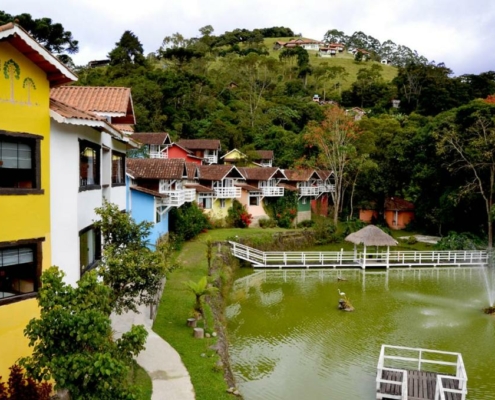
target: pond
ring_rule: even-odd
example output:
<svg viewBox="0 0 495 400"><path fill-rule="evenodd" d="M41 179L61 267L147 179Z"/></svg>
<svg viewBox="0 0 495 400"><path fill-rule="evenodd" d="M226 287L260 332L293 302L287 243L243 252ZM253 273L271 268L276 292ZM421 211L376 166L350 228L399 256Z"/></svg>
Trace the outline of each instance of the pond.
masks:
<svg viewBox="0 0 495 400"><path fill-rule="evenodd" d="M227 309L231 362L242 394L246 400L293 399L328 399L337 400L360 399L375 399L376 366L382 344L458 352L463 356L468 378L468 399L491 400L495 398L495 317L481 312L488 302L481 268L392 269L388 271L358 270L289 270L255 271L241 270L232 290ZM339 289L348 296L357 311L349 312L338 311Z"/></svg>

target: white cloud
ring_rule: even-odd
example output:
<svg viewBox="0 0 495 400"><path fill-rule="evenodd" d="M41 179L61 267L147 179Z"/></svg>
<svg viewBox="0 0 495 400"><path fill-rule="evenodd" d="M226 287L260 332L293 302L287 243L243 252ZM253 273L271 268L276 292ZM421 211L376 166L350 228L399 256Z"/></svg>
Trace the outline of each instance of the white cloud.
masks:
<svg viewBox="0 0 495 400"><path fill-rule="evenodd" d="M75 57L77 63L84 63L90 60L105 57L126 30L131 30L139 37L147 53L157 50L165 36L178 32L188 37L198 35L198 29L208 24L214 26L216 35L237 28L249 29L276 26L286 26L307 37L321 39L327 30L336 28L350 35L356 31L361 31L382 41L389 39L396 43L405 45L432 60L443 62L457 73L478 73L494 68L495 55L487 49L495 35L495 3L491 0L475 0L468 4L460 0L364 0L323 2L319 0L250 0L185 0L179 1L137 0L49 0L41 2L37 0L3 0L0 9L12 14L27 12L36 17L48 17L63 24L80 42L80 53Z"/></svg>

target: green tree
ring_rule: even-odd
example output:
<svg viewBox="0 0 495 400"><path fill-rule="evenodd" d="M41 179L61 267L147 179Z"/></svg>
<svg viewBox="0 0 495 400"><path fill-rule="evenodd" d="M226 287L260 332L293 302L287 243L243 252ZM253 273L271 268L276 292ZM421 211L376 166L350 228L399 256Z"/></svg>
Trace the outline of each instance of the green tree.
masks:
<svg viewBox="0 0 495 400"><path fill-rule="evenodd" d="M127 30L123 34L118 42L115 44L116 46L109 54L110 64L113 66L120 66L121 68L129 70L130 67L135 66L143 66L146 64L146 60L143 47L137 36L132 31Z"/></svg>
<svg viewBox="0 0 495 400"><path fill-rule="evenodd" d="M0 10L0 26L9 22L18 21L19 25L21 26L33 36L35 40L52 53L58 55L62 62L66 63L70 62L70 58L67 54L76 54L79 50L78 41L74 39L71 32L65 30L62 24L53 22L50 18L45 18L33 19L30 14L24 13L17 15L12 15Z"/></svg>
<svg viewBox="0 0 495 400"><path fill-rule="evenodd" d="M488 235L488 247L492 249L493 241L493 229L495 186L495 107L482 101L475 101L449 113L443 118L443 122L436 133L438 140L438 153L446 157L446 161L450 171L455 172L463 170L469 172L470 178L463 185L461 194L469 194L474 191L479 193L483 199L486 213L486 220Z"/></svg>
<svg viewBox="0 0 495 400"><path fill-rule="evenodd" d="M119 339L113 340L110 318L111 306L111 289L99 281L94 270L83 275L75 288L63 282L64 274L56 267L51 267L42 274L42 285L38 293L38 301L41 317L30 320L24 332L33 350L32 356L21 359L21 365L25 367L28 374L38 380L55 380L55 389L67 389L74 399L102 400L135 399L134 390L127 382L127 375L134 357L143 349L147 334L144 326L134 326Z"/></svg>
<svg viewBox="0 0 495 400"><path fill-rule="evenodd" d="M98 269L99 275L103 278L103 282L112 290L111 305L114 311L118 313L129 310L136 311L136 304L151 304L161 288L161 284L167 269L168 248L159 245L156 251L149 250L147 241L152 223L146 222L136 223L128 213L122 213L115 204L105 203L104 206L95 210L100 219L93 224L101 230L104 244L102 260Z"/></svg>

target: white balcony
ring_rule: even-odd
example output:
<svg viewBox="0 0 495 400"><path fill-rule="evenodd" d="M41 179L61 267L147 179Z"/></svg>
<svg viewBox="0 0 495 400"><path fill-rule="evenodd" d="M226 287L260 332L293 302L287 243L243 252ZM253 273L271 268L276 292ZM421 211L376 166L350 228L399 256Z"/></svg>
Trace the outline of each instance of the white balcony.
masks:
<svg viewBox="0 0 495 400"><path fill-rule="evenodd" d="M221 188L214 188L216 198L225 199L240 198L241 196L241 188L237 187L225 187Z"/></svg>
<svg viewBox="0 0 495 400"><path fill-rule="evenodd" d="M258 163L261 167L272 167L272 160L262 160L262 161Z"/></svg>
<svg viewBox="0 0 495 400"><path fill-rule="evenodd" d="M216 155L206 155L208 156L204 156L204 162L208 164L217 164L218 162L218 156Z"/></svg>
<svg viewBox="0 0 495 400"><path fill-rule="evenodd" d="M319 185L318 188L320 194L324 193L335 192L335 185L333 184L326 184L322 185Z"/></svg>
<svg viewBox="0 0 495 400"><path fill-rule="evenodd" d="M266 186L261 188L262 194L263 196L268 197L280 197L284 196L284 188L280 187L270 186Z"/></svg>
<svg viewBox="0 0 495 400"><path fill-rule="evenodd" d="M299 190L300 196L319 196L320 193L319 188L320 187L300 187Z"/></svg>
<svg viewBox="0 0 495 400"><path fill-rule="evenodd" d="M191 202L195 200L195 189L185 189L181 190L172 190L159 192L168 196L162 199L161 200L161 205L169 206L174 207L178 207L182 206L185 202Z"/></svg>
<svg viewBox="0 0 495 400"><path fill-rule="evenodd" d="M196 197L196 190L194 189L184 189L185 197L185 201L187 202L191 202L195 201Z"/></svg>

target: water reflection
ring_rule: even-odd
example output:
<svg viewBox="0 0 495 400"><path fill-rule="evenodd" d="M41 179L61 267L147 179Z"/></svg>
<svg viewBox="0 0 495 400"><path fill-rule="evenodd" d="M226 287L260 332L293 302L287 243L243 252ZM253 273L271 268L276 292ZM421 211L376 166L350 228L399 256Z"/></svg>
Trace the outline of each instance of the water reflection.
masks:
<svg viewBox="0 0 495 400"><path fill-rule="evenodd" d="M374 383L377 363L381 344L428 348L462 353L468 373L469 398L482 400L493 399L495 388L491 375L495 368L495 339L494 332L495 318L483 314L480 310L486 297L483 290L483 271L476 267L375 271L349 270L296 270L258 271L235 281L227 311L233 366L239 381L242 394L247 400L262 399L375 399ZM337 311L338 288L345 292L357 309L353 314Z"/></svg>

